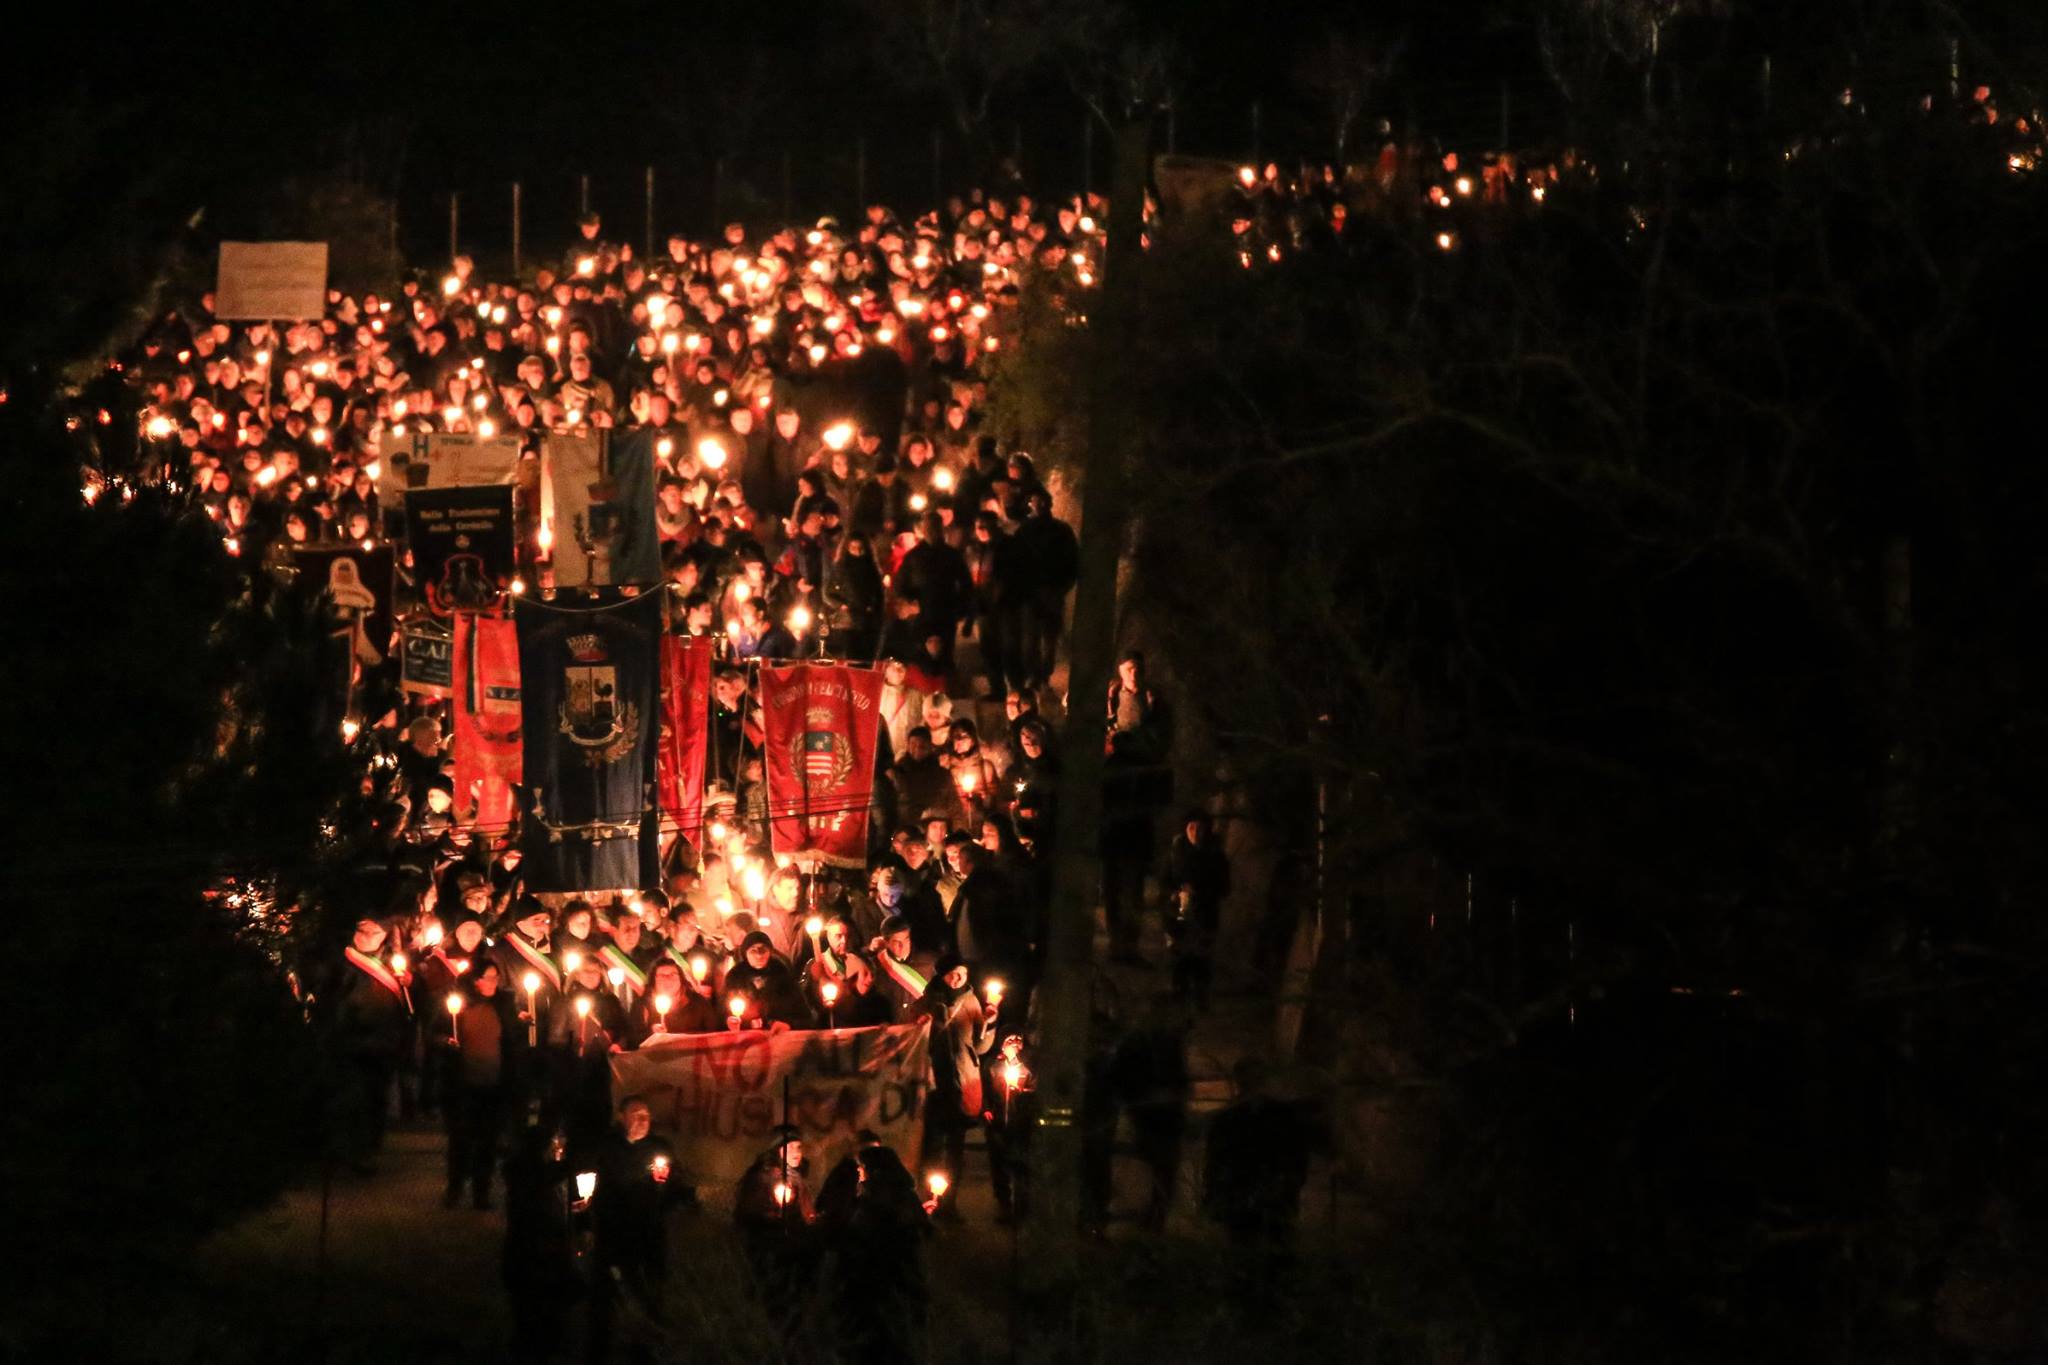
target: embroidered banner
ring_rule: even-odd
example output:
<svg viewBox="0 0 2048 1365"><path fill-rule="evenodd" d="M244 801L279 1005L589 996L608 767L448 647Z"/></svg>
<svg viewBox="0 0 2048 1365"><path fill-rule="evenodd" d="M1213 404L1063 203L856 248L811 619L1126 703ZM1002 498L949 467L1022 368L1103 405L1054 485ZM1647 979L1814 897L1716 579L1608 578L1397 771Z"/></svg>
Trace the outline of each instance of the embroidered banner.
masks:
<svg viewBox="0 0 2048 1365"><path fill-rule="evenodd" d="M660 741L657 756L657 790L662 813L694 848L701 849L712 671L712 638L662 637Z"/></svg>
<svg viewBox="0 0 2048 1365"><path fill-rule="evenodd" d="M509 483L485 486L419 490L407 496L404 515L407 538L412 553L414 578L434 614L445 616L459 609L477 610L497 604L505 582L515 574L514 546L513 489Z"/></svg>
<svg viewBox="0 0 2048 1365"><path fill-rule="evenodd" d="M512 791L520 782L522 770L522 719L518 645L513 622L508 618L461 611L455 617L453 640L455 784L459 806L466 811L474 801L478 826L494 831L508 827L513 813Z"/></svg>
<svg viewBox="0 0 2048 1365"><path fill-rule="evenodd" d="M796 858L814 858L839 867L865 867L879 721L880 671L840 665L798 665L760 670L766 734L764 752L773 851Z"/></svg>
<svg viewBox="0 0 2048 1365"><path fill-rule="evenodd" d="M515 598L524 740L521 783L527 884L535 892L625 891L641 886L641 826L652 823L659 698L660 599L652 593L579 604L563 593L555 601Z"/></svg>

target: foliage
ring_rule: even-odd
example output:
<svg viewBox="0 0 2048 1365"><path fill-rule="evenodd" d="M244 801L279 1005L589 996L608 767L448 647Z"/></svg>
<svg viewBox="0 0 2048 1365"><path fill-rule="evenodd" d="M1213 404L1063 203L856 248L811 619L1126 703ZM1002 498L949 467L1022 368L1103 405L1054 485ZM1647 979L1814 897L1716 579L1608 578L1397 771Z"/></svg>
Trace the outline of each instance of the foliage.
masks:
<svg viewBox="0 0 2048 1365"><path fill-rule="evenodd" d="M2036 524L2047 488L2002 434L2025 429L2032 358L2015 344L2048 302L2029 257L2048 215L2041 179L2009 170L2010 127L1886 87L1844 106L1827 83L1763 116L1676 92L1732 88L1708 57L1647 112L1621 91L1579 149L1594 168L1533 203L1354 214L1341 251L1287 235L1279 265L1235 269L1235 244L1193 222L1170 227L1143 267L1144 334L1119 379L1145 433L1133 605L1235 771L1269 792L1320 779L1335 793L1331 894L1355 992L1323 1018L1354 1078L1435 1080L1444 1150L1400 1226L1442 1279L1470 1290L1483 1334L1514 1358L1719 1358L1756 1335L1817 1356L1910 1354L1928 1341L2024 1342L2041 1324L2009 1312L2043 1262L2019 1229L2040 1214L2048 1170L2010 1141L2048 1119L2030 1085L2048 1044L2029 999L2046 944L2032 907L2046 892L2028 776L2045 757ZM1895 65L1918 31L1859 33L1865 67ZM1019 347L1024 363L1071 363L1073 341L1043 328Z"/></svg>
<svg viewBox="0 0 2048 1365"><path fill-rule="evenodd" d="M337 740L310 733L312 651L288 623L257 609L209 521L153 489L126 501L111 487L87 506L79 472L98 446L132 441L136 417L114 376L88 387L80 407L19 383L0 410L0 444L9 468L0 513L12 529L1 583L14 643L0 669L9 705L0 724L0 755L17 795L6 828L4 905L26 952L14 993L19 1070L6 1107L4 1155L18 1180L13 1215L37 1231L37 1248L13 1345L80 1330L78 1298L152 1284L207 1232L269 1200L317 1144L310 1125L318 1075L276 945L288 930L289 901L216 894L222 878L294 885L316 870L321 822L340 786ZM67 430L61 415L103 405L109 421Z"/></svg>

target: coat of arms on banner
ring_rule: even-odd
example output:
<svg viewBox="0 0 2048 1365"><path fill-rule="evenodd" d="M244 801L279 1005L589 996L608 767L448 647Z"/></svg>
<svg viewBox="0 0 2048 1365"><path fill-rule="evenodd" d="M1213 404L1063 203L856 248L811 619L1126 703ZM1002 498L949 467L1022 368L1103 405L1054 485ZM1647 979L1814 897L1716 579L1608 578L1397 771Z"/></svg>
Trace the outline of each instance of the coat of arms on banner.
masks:
<svg viewBox="0 0 2048 1365"><path fill-rule="evenodd" d="M635 703L618 697L615 666L611 662L602 635L592 632L571 636L567 642L571 661L564 669L564 692L560 710L559 732L576 745L587 765L596 768L618 762L632 752L638 740L638 717Z"/></svg>
<svg viewBox="0 0 2048 1365"><path fill-rule="evenodd" d="M851 744L831 727L834 723L833 712L824 708L812 708L806 711L806 727L792 740L791 751L793 765L806 781L836 787L844 782L851 772L854 761Z"/></svg>

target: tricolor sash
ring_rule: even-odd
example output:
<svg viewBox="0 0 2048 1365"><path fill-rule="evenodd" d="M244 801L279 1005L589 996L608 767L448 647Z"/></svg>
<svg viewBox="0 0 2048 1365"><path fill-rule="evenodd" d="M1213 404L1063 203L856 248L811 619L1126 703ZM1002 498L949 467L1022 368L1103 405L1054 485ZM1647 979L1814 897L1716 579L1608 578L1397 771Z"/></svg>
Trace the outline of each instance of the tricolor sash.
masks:
<svg viewBox="0 0 2048 1365"><path fill-rule="evenodd" d="M906 962L898 962L886 950L877 954L878 961L885 973L914 1000L922 998L928 987L928 980Z"/></svg>
<svg viewBox="0 0 2048 1365"><path fill-rule="evenodd" d="M434 950L432 956L440 961L452 977L459 978L467 974L473 966L473 956L466 956L460 959L452 959L446 955L445 947L437 946Z"/></svg>
<svg viewBox="0 0 2048 1365"><path fill-rule="evenodd" d="M394 995L403 1000L405 991L395 975L382 961L365 955L350 945L344 948L344 956L352 964Z"/></svg>
<svg viewBox="0 0 2048 1365"><path fill-rule="evenodd" d="M668 957L678 965L687 983L697 983L701 980L696 976L690 959L701 953L707 964L707 972L700 982L707 985L713 982L722 955L700 940L698 947L686 952L671 944L667 949Z"/></svg>
<svg viewBox="0 0 2048 1365"><path fill-rule="evenodd" d="M614 944L607 943L601 950L599 955L608 971L613 968L621 969L635 989L645 990L649 980L647 971Z"/></svg>
<svg viewBox="0 0 2048 1365"><path fill-rule="evenodd" d="M555 963L522 935L515 932L507 934L504 941L511 945L527 964L537 971L551 988L560 991L562 984L562 976Z"/></svg>

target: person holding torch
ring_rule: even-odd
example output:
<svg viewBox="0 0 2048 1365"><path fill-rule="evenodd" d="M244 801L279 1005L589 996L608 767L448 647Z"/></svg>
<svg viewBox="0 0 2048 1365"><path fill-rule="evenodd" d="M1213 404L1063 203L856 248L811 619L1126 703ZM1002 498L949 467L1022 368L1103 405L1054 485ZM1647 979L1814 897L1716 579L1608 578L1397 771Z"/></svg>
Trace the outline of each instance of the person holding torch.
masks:
<svg viewBox="0 0 2048 1365"><path fill-rule="evenodd" d="M467 1186L475 1209L491 1208L491 1184L508 1108L510 1070L508 1048L520 1032L515 994L505 986L498 963L487 959L447 993L449 1085L445 1107L448 1137L445 1208L456 1208Z"/></svg>
<svg viewBox="0 0 2048 1365"><path fill-rule="evenodd" d="M737 960L728 971L724 985L729 1015L726 1028L782 1031L799 1026L809 1027L809 1012L791 967L774 953L769 937L756 929L743 939Z"/></svg>
<svg viewBox="0 0 2048 1365"><path fill-rule="evenodd" d="M596 1161L598 1179L593 1204L597 1264L600 1269L591 1310L591 1359L608 1359L606 1344L622 1299L629 1301L637 1317L661 1321L667 1266L666 1214L676 1205L696 1203L695 1189L685 1183L670 1143L652 1132L652 1112L647 1100L635 1094L619 1102L616 1126L600 1146Z"/></svg>
<svg viewBox="0 0 2048 1365"><path fill-rule="evenodd" d="M938 1217L958 1217L953 1202L947 1198L963 1167L966 1133L984 1117L982 1059L994 1046L999 1005L985 1004L969 987L969 967L958 953L941 954L921 1005L932 1022L930 1050L933 1082L927 1105L921 1166L945 1176L947 1187L933 1194Z"/></svg>
<svg viewBox="0 0 2048 1365"><path fill-rule="evenodd" d="M801 1311L800 1291L807 1285L817 1256L810 1229L817 1215L808 1183L809 1170L800 1131L785 1123L772 1130L773 1144L754 1161L737 1185L733 1218L762 1297L772 1312L785 1322Z"/></svg>
<svg viewBox="0 0 2048 1365"><path fill-rule="evenodd" d="M645 1046L651 1038L716 1032L724 1026L710 981L697 978L678 963L665 957L654 968L647 991L636 1001L627 1019L626 1046L630 1051Z"/></svg>
<svg viewBox="0 0 2048 1365"><path fill-rule="evenodd" d="M348 1151L352 1166L360 1173L370 1173L369 1156L382 1145L393 1079L414 1031L407 989L411 977L402 953L387 951L389 932L381 919L367 914L356 921L353 936L331 967L328 980L313 995L314 1008L323 1019L330 1047L352 1081Z"/></svg>
<svg viewBox="0 0 2048 1365"><path fill-rule="evenodd" d="M555 1079L553 1093L562 1110L572 1148L580 1151L608 1131L612 1117L609 1052L622 1047L626 1029L624 1009L606 985L601 960L594 953L580 959L564 996L564 1006L549 1017L547 1038Z"/></svg>

